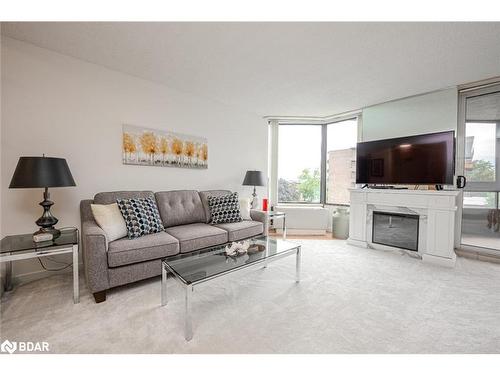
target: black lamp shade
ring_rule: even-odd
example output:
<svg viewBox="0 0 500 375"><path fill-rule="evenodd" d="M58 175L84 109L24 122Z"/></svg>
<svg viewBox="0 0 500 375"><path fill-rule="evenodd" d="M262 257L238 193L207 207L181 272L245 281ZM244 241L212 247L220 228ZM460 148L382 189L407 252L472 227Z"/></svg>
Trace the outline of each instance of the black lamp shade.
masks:
<svg viewBox="0 0 500 375"><path fill-rule="evenodd" d="M260 171L247 171L242 185L249 186L264 186L266 185L264 176L262 172Z"/></svg>
<svg viewBox="0 0 500 375"><path fill-rule="evenodd" d="M76 186L68 165L65 159L61 158L45 157L20 157L11 181L8 188L40 188L59 187Z"/></svg>

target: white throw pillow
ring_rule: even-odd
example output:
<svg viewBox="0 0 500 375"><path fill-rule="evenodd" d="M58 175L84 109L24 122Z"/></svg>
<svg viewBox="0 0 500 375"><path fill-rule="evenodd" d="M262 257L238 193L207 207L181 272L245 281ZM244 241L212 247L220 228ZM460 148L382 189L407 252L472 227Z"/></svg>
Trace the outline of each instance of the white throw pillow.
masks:
<svg viewBox="0 0 500 375"><path fill-rule="evenodd" d="M118 206L117 203L107 205L91 204L91 209L94 216L96 222L103 230L106 234L108 241L113 241L127 236L127 228L126 223Z"/></svg>
<svg viewBox="0 0 500 375"><path fill-rule="evenodd" d="M240 213L243 220L252 220L250 215L251 203L252 199L250 198L246 198L240 197L239 199L240 209Z"/></svg>

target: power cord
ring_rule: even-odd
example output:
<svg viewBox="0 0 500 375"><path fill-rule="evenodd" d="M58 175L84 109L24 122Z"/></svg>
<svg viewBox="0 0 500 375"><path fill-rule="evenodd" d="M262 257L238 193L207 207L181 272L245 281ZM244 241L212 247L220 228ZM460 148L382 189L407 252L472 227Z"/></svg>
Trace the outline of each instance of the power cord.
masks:
<svg viewBox="0 0 500 375"><path fill-rule="evenodd" d="M70 267L72 267L72 264L70 263L65 263L56 261L52 259L49 259L52 261L56 263L65 264L66 266L61 268L55 269L46 267L42 261L40 257L37 258L37 259L44 270L49 271L61 271Z"/></svg>
<svg viewBox="0 0 500 375"><path fill-rule="evenodd" d="M50 256L49 256L45 258L55 263L61 264L65 266L64 267L55 269L53 268L48 268L42 261L40 257L37 258L42 268L47 271L52 271L56 272L57 271L61 271L73 266L73 264L71 263L67 263L58 261L54 259ZM60 231L64 231L65 230L70 229L78 231L78 228L74 227L64 227L59 229Z"/></svg>

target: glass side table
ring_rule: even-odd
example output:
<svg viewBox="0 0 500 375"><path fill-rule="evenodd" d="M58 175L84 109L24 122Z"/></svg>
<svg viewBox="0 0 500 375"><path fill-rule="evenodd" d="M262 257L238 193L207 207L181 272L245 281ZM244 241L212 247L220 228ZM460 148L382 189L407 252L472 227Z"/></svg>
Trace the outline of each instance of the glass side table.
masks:
<svg viewBox="0 0 500 375"><path fill-rule="evenodd" d="M32 234L26 234L7 236L0 241L0 263L6 263L5 291L12 291L12 262L19 260L36 258L61 254L66 253L73 253L73 300L75 304L79 302L79 279L78 260L79 234L77 229L62 230L60 236L53 240L35 243L32 238Z"/></svg>
<svg viewBox="0 0 500 375"><path fill-rule="evenodd" d="M268 219L270 223L272 221L270 220L279 219L283 218L282 225L282 235L284 240L286 240L286 234L287 236L286 229L286 214L285 212L277 211L268 211Z"/></svg>

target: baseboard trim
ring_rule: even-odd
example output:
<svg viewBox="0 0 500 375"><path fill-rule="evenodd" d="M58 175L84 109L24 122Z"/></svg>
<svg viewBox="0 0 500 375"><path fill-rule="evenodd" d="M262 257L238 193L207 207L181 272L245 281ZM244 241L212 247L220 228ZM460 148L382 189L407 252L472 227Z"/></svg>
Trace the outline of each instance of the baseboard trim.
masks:
<svg viewBox="0 0 500 375"><path fill-rule="evenodd" d="M347 244L352 245L358 247L364 248L368 248L368 245L366 241L357 240L355 239L349 238L346 240Z"/></svg>
<svg viewBox="0 0 500 375"><path fill-rule="evenodd" d="M456 249L455 251L458 256L466 258L493 263L500 263L500 256L491 254L491 253L479 251L463 249Z"/></svg>
<svg viewBox="0 0 500 375"><path fill-rule="evenodd" d="M287 235L313 235L322 236L326 235L326 230L318 229L288 229L287 227ZM284 230L277 228L276 227L275 232L278 234L282 234Z"/></svg>
<svg viewBox="0 0 500 375"><path fill-rule="evenodd" d="M452 258L448 258L427 254L423 254L422 257L422 261L429 264L432 264L446 267L453 268L455 267L456 260L456 256L454 253Z"/></svg>

